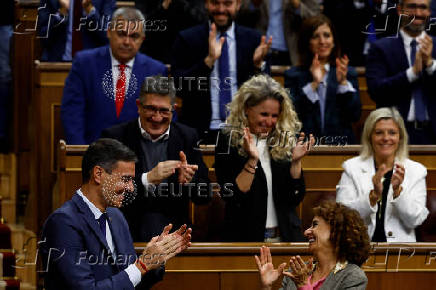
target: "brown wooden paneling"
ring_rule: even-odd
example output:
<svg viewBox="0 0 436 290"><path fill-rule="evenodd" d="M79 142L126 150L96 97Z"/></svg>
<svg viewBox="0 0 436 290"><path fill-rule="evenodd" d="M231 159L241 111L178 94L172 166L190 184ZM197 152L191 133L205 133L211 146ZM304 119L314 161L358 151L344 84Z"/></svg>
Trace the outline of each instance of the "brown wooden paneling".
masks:
<svg viewBox="0 0 436 290"><path fill-rule="evenodd" d="M160 282L152 288L158 290L171 289L186 290L201 289L220 290L220 274L216 273L169 273L167 272L164 277L163 281Z"/></svg>
<svg viewBox="0 0 436 290"><path fill-rule="evenodd" d="M322 146L316 147L313 152L303 159L303 167L307 194L297 210L301 220L303 229L309 227L312 219L312 208L325 199L335 199L336 193L336 186L341 178L343 161L358 155L361 146L355 145L351 146L337 147ZM63 202L68 200L81 183L81 157L88 146L66 145L62 143L60 154L60 166L57 177L60 182L59 191L55 193L56 207L60 206ZM212 203L207 206L192 206L193 214L192 218L201 233L195 238L201 241L207 240L209 241L220 240L223 227L225 204L218 196L214 196ZM410 159L421 161L428 169L427 183L428 191L428 209L436 214L436 204L432 204L436 202L436 165L436 145L428 146L410 146ZM426 238L421 240L436 241L436 230L432 230L436 222L436 216L430 215L429 220L425 225L423 234L427 232ZM209 166L214 162L213 146L203 147L205 163ZM213 169L211 172L211 181L216 180Z"/></svg>
<svg viewBox="0 0 436 290"><path fill-rule="evenodd" d="M192 247L175 257L167 263L164 281L158 284L156 289L218 289L222 290L235 289L259 289L259 276L253 256L258 253L262 243L193 243ZM363 267L369 281L367 289L373 290L410 289L434 289L436 275L436 244L430 243L401 244L373 243L370 257ZM275 267L283 262L288 263L290 256L299 255L306 261L310 255L306 243L280 243L278 244L268 244L271 250ZM134 246L139 254L142 250L145 244L139 243ZM278 289L281 281L281 277L275 284L273 289Z"/></svg>

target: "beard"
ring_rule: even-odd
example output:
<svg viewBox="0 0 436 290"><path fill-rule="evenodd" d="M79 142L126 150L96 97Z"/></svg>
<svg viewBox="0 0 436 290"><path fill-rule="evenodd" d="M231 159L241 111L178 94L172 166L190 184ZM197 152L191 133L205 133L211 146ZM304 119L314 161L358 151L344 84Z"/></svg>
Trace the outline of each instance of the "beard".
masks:
<svg viewBox="0 0 436 290"><path fill-rule="evenodd" d="M400 24L403 29L407 32L414 35L419 34L426 29L427 18L417 18L413 16L406 16L405 18L403 14L401 17L401 22ZM412 22L416 19L418 19L423 20L422 24L415 24Z"/></svg>
<svg viewBox="0 0 436 290"><path fill-rule="evenodd" d="M230 13L224 13L227 17L227 21L224 25L220 25L214 21L214 16L219 14L217 13L210 14L209 12L209 18L211 22L211 23L215 23L216 26L218 31L222 32L226 32L231 25L234 20L235 16L234 18Z"/></svg>

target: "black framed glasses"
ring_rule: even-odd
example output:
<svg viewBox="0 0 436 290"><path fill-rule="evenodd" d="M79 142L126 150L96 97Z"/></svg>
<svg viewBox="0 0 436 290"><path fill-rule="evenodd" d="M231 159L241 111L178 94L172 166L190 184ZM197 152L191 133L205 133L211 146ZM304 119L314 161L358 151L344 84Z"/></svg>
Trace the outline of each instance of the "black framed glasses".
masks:
<svg viewBox="0 0 436 290"><path fill-rule="evenodd" d="M142 107L148 115L154 115L158 113L162 116L166 116L165 117L169 116L172 112L172 107L168 108L161 108L151 105L142 105Z"/></svg>

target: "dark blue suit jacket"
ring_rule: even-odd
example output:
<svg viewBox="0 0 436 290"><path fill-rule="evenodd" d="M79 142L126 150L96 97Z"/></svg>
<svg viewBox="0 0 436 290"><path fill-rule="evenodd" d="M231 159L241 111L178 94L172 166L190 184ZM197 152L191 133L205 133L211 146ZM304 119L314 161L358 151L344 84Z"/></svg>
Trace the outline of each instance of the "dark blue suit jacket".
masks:
<svg viewBox="0 0 436 290"><path fill-rule="evenodd" d="M129 279L128 275L124 270L137 259L127 223L122 214L117 208L107 208L108 220L114 243L116 255L116 260L114 261L105 238L100 230L97 220L80 195L76 194L71 199L49 216L44 225L40 247L40 251L45 272L45 288L49 290L70 289L78 290L99 289L103 290L114 289L134 289L133 285ZM157 270L151 271L143 277L140 285L149 288L153 284L162 279L164 272L163 267Z"/></svg>
<svg viewBox="0 0 436 290"><path fill-rule="evenodd" d="M307 98L306 94L302 90L304 86L313 81L313 79L309 69L301 67L294 67L285 72L285 87L290 89L292 99L299 118L303 124L302 131L307 134L312 133L315 137L330 136L329 140L325 139L324 142L331 144L344 145L344 143L351 144L357 143L353 132L351 124L359 120L361 113L361 104L359 94L359 88L357 78L357 73L354 68L348 67L347 79L355 89L356 93L348 92L344 94L337 94L338 84L336 77L336 67L331 65L327 78L327 85L324 130L321 130L320 106L319 102L313 103Z"/></svg>
<svg viewBox="0 0 436 290"><path fill-rule="evenodd" d="M159 74L166 76L167 72L165 65L147 56L140 53L136 55L128 88L126 90L124 105L119 117L117 119L115 106L113 84L117 80L112 80L111 59L109 46L81 51L75 56L71 70L66 80L63 95L61 111L61 116L65 133L67 144L89 144L96 140L104 129L120 123L125 122L138 117L136 102L143 82L146 77Z"/></svg>
<svg viewBox="0 0 436 290"><path fill-rule="evenodd" d="M62 57L65 51L65 47L67 39L67 33L69 21L69 16L63 17L58 11L60 7L58 0L41 0L38 11L38 25L39 35L42 41L43 49L41 60L46 61L62 61ZM92 0L92 3L95 8L95 13L89 16L84 18L83 24L80 28L82 32L83 42L83 48L88 49L106 45L108 41L106 34L106 25L110 20L112 14L116 7L116 0Z"/></svg>
<svg viewBox="0 0 436 290"><path fill-rule="evenodd" d="M171 67L171 71L176 80L175 82L178 87L182 86L182 89L178 92L178 96L182 98L183 102L182 110L179 116L179 121L193 128L197 129L200 135L209 128L212 113L211 106L211 100L209 86L209 78L213 69L209 68L203 61L208 54L208 48L209 24L203 24L181 31L175 41L173 48ZM255 30L241 26L235 24L236 53L237 67L237 81L238 87L252 76L255 72L255 68L253 64L253 54L260 42L261 37L260 33ZM184 82L179 82L178 78L188 78L195 77L194 81L185 80ZM200 77L204 77L199 87L196 81Z"/></svg>
<svg viewBox="0 0 436 290"><path fill-rule="evenodd" d="M424 69L423 74L421 78L413 83L409 82L406 75L406 71L409 67L409 65L404 46L403 39L400 34L395 38L386 38L378 40L371 45L367 59L366 74L368 89L370 96L376 103L377 107L389 107L394 106L398 109L404 120L407 120L413 90L414 86L422 86L427 104L427 109L432 125L433 130L436 134L436 72L429 76ZM434 44L432 55L435 60L436 57L436 47ZM433 37L433 43L436 43L436 38Z"/></svg>

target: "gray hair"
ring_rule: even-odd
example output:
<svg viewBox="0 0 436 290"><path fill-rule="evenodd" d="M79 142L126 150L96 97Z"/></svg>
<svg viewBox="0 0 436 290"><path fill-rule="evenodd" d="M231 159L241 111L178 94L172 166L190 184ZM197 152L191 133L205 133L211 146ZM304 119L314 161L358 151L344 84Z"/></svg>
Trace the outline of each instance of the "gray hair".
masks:
<svg viewBox="0 0 436 290"><path fill-rule="evenodd" d="M405 126L404 121L399 112L394 106L389 108L385 107L386 108L380 108L371 112L367 118L365 122L362 134L361 143L362 141L362 150L360 155L364 160L374 155L374 150L372 146L371 137L372 133L377 122L383 119L392 119L396 124L399 127L400 139L396 155L397 158L402 161L408 157L408 135Z"/></svg>
<svg viewBox="0 0 436 290"><path fill-rule="evenodd" d="M174 78L157 75L155 76L146 77L141 88L139 100L142 102L145 100L145 96L149 94L156 94L162 96L169 96L171 101L172 107L175 103L176 94L175 93L176 91L173 79Z"/></svg>
<svg viewBox="0 0 436 290"><path fill-rule="evenodd" d="M145 24L145 18L141 11L135 8L129 7L122 7L115 10L112 15L110 28L111 27L113 29L119 17L121 19L129 22L140 23L144 26Z"/></svg>

